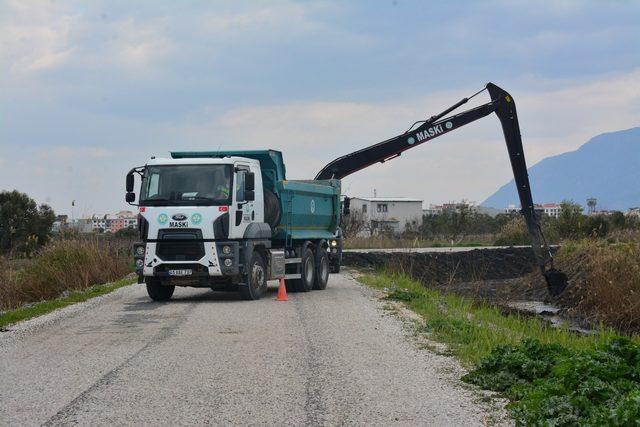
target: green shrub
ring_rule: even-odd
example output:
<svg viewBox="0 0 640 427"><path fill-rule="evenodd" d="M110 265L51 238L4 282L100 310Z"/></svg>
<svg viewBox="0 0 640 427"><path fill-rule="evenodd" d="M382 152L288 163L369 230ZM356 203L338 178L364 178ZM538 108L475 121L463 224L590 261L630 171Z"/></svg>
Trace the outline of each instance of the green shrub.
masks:
<svg viewBox="0 0 640 427"><path fill-rule="evenodd" d="M523 216L518 216L513 218L502 227L496 237L494 245L505 246L530 245L530 239L525 224Z"/></svg>
<svg viewBox="0 0 640 427"><path fill-rule="evenodd" d="M508 405L518 425L636 425L640 415L640 345L622 337L617 337L591 349L583 350L569 350L557 344L543 344L536 340L526 339L516 346L512 345L497 346L473 371L463 377L464 381L495 391L503 392L513 401Z"/></svg>

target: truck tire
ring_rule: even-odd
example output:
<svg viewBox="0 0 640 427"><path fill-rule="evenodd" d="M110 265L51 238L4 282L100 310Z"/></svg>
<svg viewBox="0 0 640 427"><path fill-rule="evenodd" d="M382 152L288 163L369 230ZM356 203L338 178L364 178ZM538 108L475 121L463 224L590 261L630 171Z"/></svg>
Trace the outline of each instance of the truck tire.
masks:
<svg viewBox="0 0 640 427"><path fill-rule="evenodd" d="M149 278L145 280L146 284L147 291L150 298L155 301L169 301L174 293L175 286L170 286L162 285L158 279Z"/></svg>
<svg viewBox="0 0 640 427"><path fill-rule="evenodd" d="M316 263L316 270L314 283L313 288L315 290L324 290L327 285L329 277L330 267L328 255L325 249L321 247L317 248Z"/></svg>
<svg viewBox="0 0 640 427"><path fill-rule="evenodd" d="M312 290L314 285L316 273L315 262L315 257L313 252L308 245L302 252L300 268L301 279L297 279L291 280L293 290L297 292L308 292Z"/></svg>
<svg viewBox="0 0 640 427"><path fill-rule="evenodd" d="M266 281L267 273L264 260L260 252L254 251L251 258L247 271L246 278L246 284L238 286L242 298L245 300L258 300L263 296L267 288L267 283Z"/></svg>

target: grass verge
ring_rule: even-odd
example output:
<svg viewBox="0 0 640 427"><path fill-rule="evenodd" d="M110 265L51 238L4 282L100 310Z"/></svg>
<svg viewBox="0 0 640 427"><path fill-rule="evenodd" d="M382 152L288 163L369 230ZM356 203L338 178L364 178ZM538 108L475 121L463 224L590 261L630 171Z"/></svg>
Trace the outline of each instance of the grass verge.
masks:
<svg viewBox="0 0 640 427"><path fill-rule="evenodd" d="M84 290L71 292L67 296L51 300L43 301L34 304L0 313L0 330L4 329L8 326L15 323L46 314L50 312L79 302L83 302L95 297L109 293L124 286L134 283L136 279L126 278L115 282L99 285L92 286Z"/></svg>
<svg viewBox="0 0 640 427"><path fill-rule="evenodd" d="M0 258L0 310L11 310L20 308L26 304L58 298L68 292L83 291L96 284L110 283L119 279L132 271L131 258L128 253L129 247L123 247L119 241L101 241L97 239L54 240L20 268L15 269L15 261L9 262Z"/></svg>
<svg viewBox="0 0 640 427"><path fill-rule="evenodd" d="M488 389L504 393L511 401L508 407L518 425L629 425L640 418L640 340L638 336L622 337L612 330L602 328L589 335L580 335L563 328L553 328L538 318L526 317L515 314L503 315L500 309L481 303L475 303L462 297L426 288L418 282L404 276L381 272L362 276L359 280L375 289L387 289L387 299L401 301L425 320L417 329L428 334L430 338L446 343L449 352L473 370L462 379Z"/></svg>

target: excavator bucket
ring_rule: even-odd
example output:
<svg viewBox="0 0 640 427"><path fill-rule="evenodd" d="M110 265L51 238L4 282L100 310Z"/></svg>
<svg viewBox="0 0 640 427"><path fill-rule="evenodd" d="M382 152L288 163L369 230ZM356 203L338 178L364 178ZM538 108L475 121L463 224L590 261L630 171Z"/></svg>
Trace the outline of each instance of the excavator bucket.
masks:
<svg viewBox="0 0 640 427"><path fill-rule="evenodd" d="M557 296L561 294L566 288L568 284L568 279L567 275L563 272L559 270L553 268L543 273L547 283L548 291L551 296Z"/></svg>

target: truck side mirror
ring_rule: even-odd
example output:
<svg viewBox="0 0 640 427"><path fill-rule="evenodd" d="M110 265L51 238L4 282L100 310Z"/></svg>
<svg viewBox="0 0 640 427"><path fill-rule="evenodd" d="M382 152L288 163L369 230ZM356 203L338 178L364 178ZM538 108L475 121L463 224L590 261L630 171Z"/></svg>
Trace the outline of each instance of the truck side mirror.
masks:
<svg viewBox="0 0 640 427"><path fill-rule="evenodd" d="M132 203L134 202L136 197L135 194L135 193L128 191L126 194L125 199L127 203Z"/></svg>
<svg viewBox="0 0 640 427"><path fill-rule="evenodd" d="M127 193L129 193L133 192L134 188L134 181L133 170L126 175L126 189Z"/></svg>
<svg viewBox="0 0 640 427"><path fill-rule="evenodd" d="M255 199L255 192L252 190L245 190L244 199L246 201L254 201Z"/></svg>
<svg viewBox="0 0 640 427"><path fill-rule="evenodd" d="M245 191L254 191L255 189L255 173L251 172L247 172L246 174L245 172Z"/></svg>

